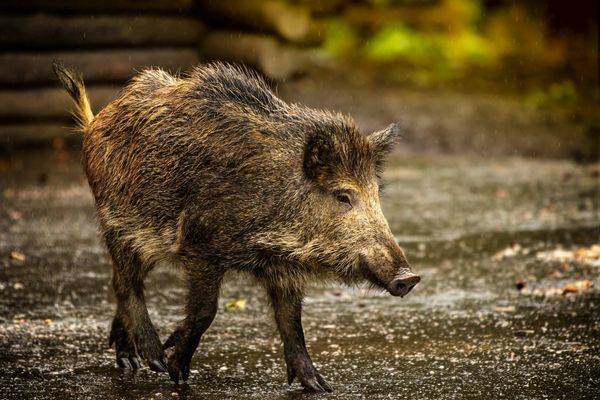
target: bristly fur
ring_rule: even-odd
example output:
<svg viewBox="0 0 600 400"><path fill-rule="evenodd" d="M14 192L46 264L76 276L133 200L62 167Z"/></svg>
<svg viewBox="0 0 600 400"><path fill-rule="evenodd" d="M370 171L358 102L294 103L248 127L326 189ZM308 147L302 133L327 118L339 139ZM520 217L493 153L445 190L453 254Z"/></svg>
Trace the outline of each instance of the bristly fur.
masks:
<svg viewBox="0 0 600 400"><path fill-rule="evenodd" d="M53 61L53 69L63 87L69 94L76 106L76 110L73 114L78 123L78 127L82 130L91 122L94 117L87 97L83 80L81 75L71 70L58 61Z"/></svg>
<svg viewBox="0 0 600 400"><path fill-rule="evenodd" d="M116 344L119 364L131 364L138 353L157 370L168 369L174 381L189 374L189 362L201 336L214 318L221 279L226 270L239 270L251 273L267 288L285 346L288 373L312 390L328 388L308 358L299 319L304 288L310 279L339 279L352 284L366 279L383 286L408 265L380 209L376 173L399 133L395 126L368 136L361 135L350 117L282 101L257 74L239 66L216 63L200 66L179 78L159 69L146 69L131 80L118 97L93 118L80 75L56 63L54 69L77 106L77 115L84 131L83 164L94 196L100 227L113 261L113 287L117 296L117 308L110 339ZM165 347L176 347L166 366L158 337L145 308L142 280L159 260L182 266L188 281L187 318L166 342Z"/></svg>

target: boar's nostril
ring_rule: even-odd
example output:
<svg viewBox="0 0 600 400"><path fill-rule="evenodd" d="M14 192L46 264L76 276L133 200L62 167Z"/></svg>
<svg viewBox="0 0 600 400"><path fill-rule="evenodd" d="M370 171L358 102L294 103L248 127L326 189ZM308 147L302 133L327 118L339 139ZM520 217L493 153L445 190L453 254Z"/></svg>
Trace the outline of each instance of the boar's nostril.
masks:
<svg viewBox="0 0 600 400"><path fill-rule="evenodd" d="M390 283L388 289L391 295L403 297L411 291L416 284L420 282L420 277L413 273L409 273L393 279Z"/></svg>

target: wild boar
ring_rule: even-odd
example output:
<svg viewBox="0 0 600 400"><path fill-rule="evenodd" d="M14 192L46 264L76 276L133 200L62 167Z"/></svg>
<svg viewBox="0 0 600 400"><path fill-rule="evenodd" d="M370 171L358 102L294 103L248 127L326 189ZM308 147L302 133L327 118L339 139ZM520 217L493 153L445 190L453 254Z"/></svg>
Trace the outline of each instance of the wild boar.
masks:
<svg viewBox="0 0 600 400"><path fill-rule="evenodd" d="M94 116L80 75L55 62L54 71L76 105L75 115L83 134L82 162L93 194L101 232L113 262L113 288L118 302L110 334L110 345L115 344L117 363L121 368L140 368L138 357L145 359L153 371L168 372L173 381L188 380L191 360L201 338L217 312L219 288L224 274L231 270L248 272L265 288L274 310L276 323L282 339L289 383L297 378L307 391L329 391L333 390L313 364L306 348L301 321L303 296L308 283L315 280L336 280L352 284L366 281L396 296L404 296L421 280L411 269L381 210L379 192L381 168L400 132L396 124L368 135L361 134L350 117L281 101L258 75L242 67L218 63L199 66L179 78L159 69L147 69L135 76L116 99ZM188 293L185 318L162 345L145 306L143 281L148 273L160 261L179 266L185 273Z"/></svg>

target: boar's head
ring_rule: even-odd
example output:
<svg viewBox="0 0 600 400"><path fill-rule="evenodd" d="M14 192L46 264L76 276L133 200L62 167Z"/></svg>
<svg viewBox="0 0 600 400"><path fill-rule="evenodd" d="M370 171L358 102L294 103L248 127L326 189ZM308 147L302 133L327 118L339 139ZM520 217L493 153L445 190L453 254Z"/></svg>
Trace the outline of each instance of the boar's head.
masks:
<svg viewBox="0 0 600 400"><path fill-rule="evenodd" d="M395 124L366 136L359 133L350 121L309 133L305 146L303 164L304 173L309 189L308 200L304 205L305 223L303 228L307 229L306 245L303 250L306 257L348 283L370 282L373 286L385 289L394 296L404 296L419 282L420 277L412 272L403 251L397 243L383 214L380 202L380 177L383 161L399 137L399 126Z"/></svg>

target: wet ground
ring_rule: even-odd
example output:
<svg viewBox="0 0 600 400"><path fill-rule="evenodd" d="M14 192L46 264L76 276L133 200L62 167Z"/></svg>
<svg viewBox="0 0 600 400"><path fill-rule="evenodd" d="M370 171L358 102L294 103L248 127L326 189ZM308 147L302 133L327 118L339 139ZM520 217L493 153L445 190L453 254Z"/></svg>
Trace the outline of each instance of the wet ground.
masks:
<svg viewBox="0 0 600 400"><path fill-rule="evenodd" d="M406 299L366 290L331 286L312 288L306 302L304 320L309 350L323 375L335 386L335 393L321 396L333 399L430 399L463 398L572 399L597 398L600 381L600 252L600 231L598 166L579 166L567 161L533 161L517 158L492 160L478 158L396 155L388 165L384 210L396 235L423 280ZM87 398L222 399L227 398L292 399L317 396L304 394L297 384L287 387L281 345L263 293L242 277L230 276L223 289L218 314L194 358L189 383L176 385L145 368L134 374L114 368L114 350L107 348L107 332L114 308L110 285L110 264L94 225L92 200L74 152L39 152L17 154L0 160L0 391L2 398ZM183 289L176 272L166 267L154 271L148 284L148 301L152 318L163 339L182 316ZM246 307L227 307L228 302L245 299Z"/></svg>

